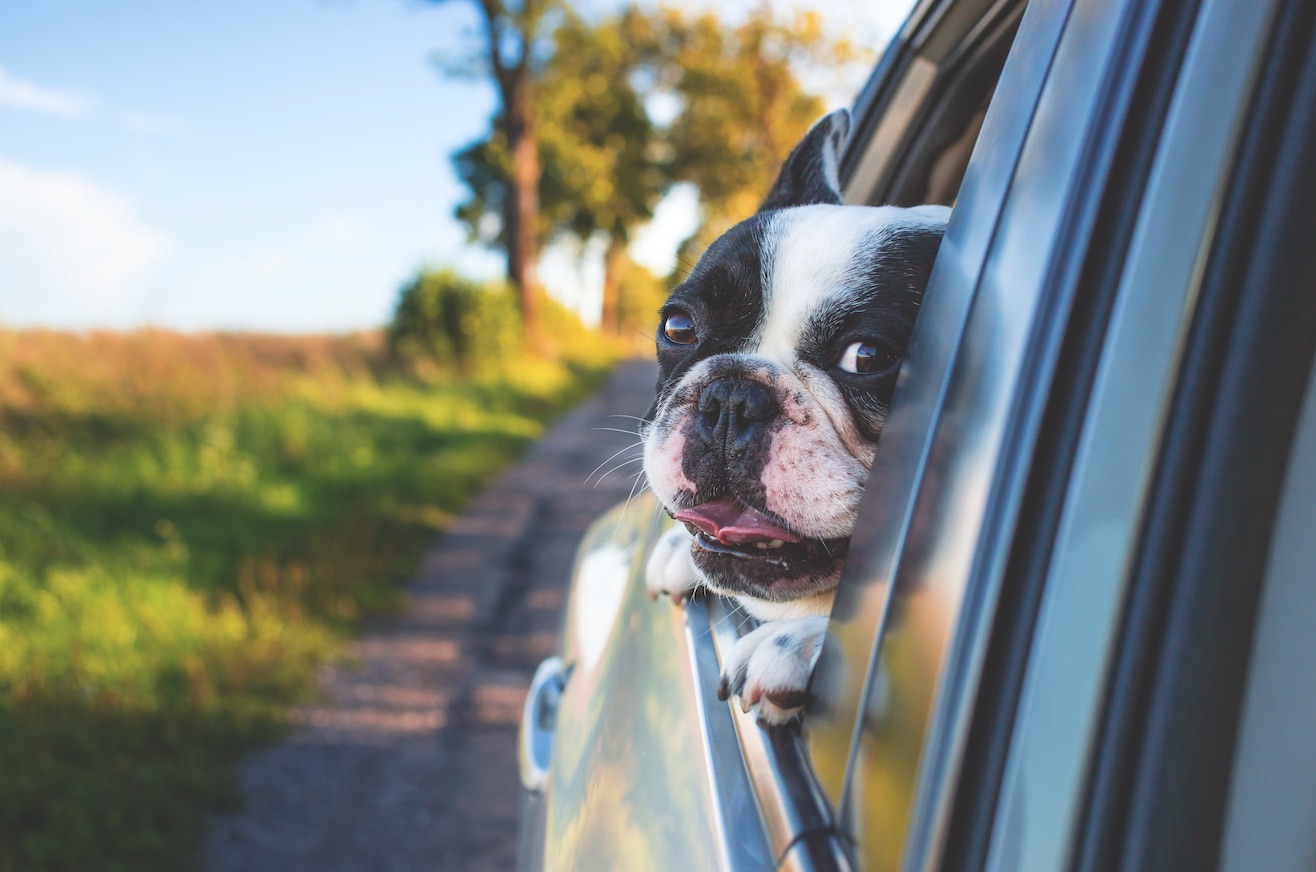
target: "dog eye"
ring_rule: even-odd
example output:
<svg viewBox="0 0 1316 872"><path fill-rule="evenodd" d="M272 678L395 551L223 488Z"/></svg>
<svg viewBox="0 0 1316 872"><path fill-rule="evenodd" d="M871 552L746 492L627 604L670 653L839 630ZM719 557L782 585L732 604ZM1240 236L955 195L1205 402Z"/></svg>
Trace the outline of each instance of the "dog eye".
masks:
<svg viewBox="0 0 1316 872"><path fill-rule="evenodd" d="M851 373L864 374L881 373L895 365L899 359L898 355L888 352L880 351L874 343L861 341L853 343L846 348L837 364L840 369Z"/></svg>
<svg viewBox="0 0 1316 872"><path fill-rule="evenodd" d="M660 329L663 336L672 343L683 345L694 344L697 340L697 336L692 318L684 311L676 310L667 315L664 319Z"/></svg>

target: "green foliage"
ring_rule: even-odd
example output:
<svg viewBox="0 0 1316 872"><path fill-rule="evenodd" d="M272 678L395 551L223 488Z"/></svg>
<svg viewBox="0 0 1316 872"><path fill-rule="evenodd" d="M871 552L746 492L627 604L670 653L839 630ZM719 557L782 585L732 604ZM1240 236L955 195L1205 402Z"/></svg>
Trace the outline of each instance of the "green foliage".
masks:
<svg viewBox="0 0 1316 872"><path fill-rule="evenodd" d="M554 33L554 53L546 64L536 99L543 178L539 197L547 228L586 240L597 233L624 245L635 228L651 219L660 199L670 185L660 131L646 111L643 84L656 80L657 34L653 17L632 6L594 23L570 13Z"/></svg>
<svg viewBox="0 0 1316 872"><path fill-rule="evenodd" d="M521 354L524 337L523 324L514 293L503 283L479 283L463 277L450 269L424 270L401 291L387 335L390 352L397 361L412 369L424 364L465 372L477 369L490 369L490 365Z"/></svg>
<svg viewBox="0 0 1316 872"><path fill-rule="evenodd" d="M672 158L669 171L676 180L692 183L699 189L703 224L695 237L705 244L736 223L751 215L769 188L782 161L824 111L823 100L807 91L797 73L810 65L834 66L852 59L854 52L847 42L827 36L817 12L802 13L789 20L777 20L767 8L757 7L739 26L731 27L709 12L690 18L672 9L664 10L664 54L669 60L670 88L681 97L682 108L667 132Z"/></svg>
<svg viewBox="0 0 1316 872"><path fill-rule="evenodd" d="M476 49L463 59L440 59L440 66L457 75L482 74L488 78L499 101L495 121L497 133L483 155L476 154L474 159L500 171L501 194L496 207L497 241L507 255L507 279L516 287L528 344L537 355L545 350L533 272L540 245L536 237L539 220L537 193L541 172L538 158L534 96L543 65L543 42L563 4L562 0L521 0L512 4L498 0L480 0L474 4L482 25Z"/></svg>
<svg viewBox="0 0 1316 872"><path fill-rule="evenodd" d="M513 289L506 282L477 282L463 277L450 269L424 270L403 289L386 334L391 361L410 374L428 379L451 372L486 375L536 367L526 347L522 322ZM617 356L615 344L585 327L573 313L557 302L547 297L540 299L541 317L549 350L563 357L568 365L606 366Z"/></svg>
<svg viewBox="0 0 1316 872"><path fill-rule="evenodd" d="M363 615L395 607L421 548L487 479L544 431L544 422L582 394L604 370L597 362L522 365L503 374L461 378L439 373L426 383L383 376L379 338L188 336L158 332L123 335L0 332L0 832L0 870L156 869L188 866L207 814L235 803L230 768L239 755L279 732L287 705L313 691L314 666L333 656L340 640Z"/></svg>
<svg viewBox="0 0 1316 872"><path fill-rule="evenodd" d="M566 11L552 34L552 46L533 79L532 101L539 166L537 236L541 244L562 234L583 242L602 235L613 247L623 247L638 227L651 219L661 197L674 183L689 182L700 191L701 226L681 251L692 260L709 241L755 210L784 158L823 111L824 105L798 78L810 66L832 68L856 59L852 46L827 34L816 12L783 19L757 7L734 27L710 12L693 16L670 7L649 11L632 4L613 14L591 19ZM474 242L505 247L504 223L513 172L510 148L499 117L488 135L454 154L454 165L470 196L456 210ZM656 120L649 110L655 96L665 97L675 116ZM605 297L616 293L618 275L605 276Z"/></svg>
<svg viewBox="0 0 1316 872"><path fill-rule="evenodd" d="M534 81L533 108L541 173L538 186L539 214L535 230L541 243L560 233L586 240L597 233L625 242L635 227L652 218L654 208L670 183L658 131L645 108L641 83L656 79L657 20L633 7L593 23L569 11L552 34L552 49ZM453 154L454 167L470 194L457 208L456 216L467 225L472 241L500 247L506 244L503 220L511 187L513 157L499 116L488 135Z"/></svg>

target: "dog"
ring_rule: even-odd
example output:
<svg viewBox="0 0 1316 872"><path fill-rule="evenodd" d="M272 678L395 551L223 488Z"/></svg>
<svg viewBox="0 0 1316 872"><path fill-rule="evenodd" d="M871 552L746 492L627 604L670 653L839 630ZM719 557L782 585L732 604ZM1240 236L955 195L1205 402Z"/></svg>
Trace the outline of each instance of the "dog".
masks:
<svg viewBox="0 0 1316 872"><path fill-rule="evenodd" d="M765 724L787 724L807 702L808 681L818 656L858 510L897 375L949 214L948 206L868 207L842 205L837 166L851 122L844 109L822 118L792 151L758 211L712 243L661 309L656 351L660 370L656 399L644 429L644 470L664 509L679 523L661 537L645 564L649 595L669 594L678 603L700 588L734 598L763 624L739 639L725 662L718 689L720 699L735 696Z"/></svg>

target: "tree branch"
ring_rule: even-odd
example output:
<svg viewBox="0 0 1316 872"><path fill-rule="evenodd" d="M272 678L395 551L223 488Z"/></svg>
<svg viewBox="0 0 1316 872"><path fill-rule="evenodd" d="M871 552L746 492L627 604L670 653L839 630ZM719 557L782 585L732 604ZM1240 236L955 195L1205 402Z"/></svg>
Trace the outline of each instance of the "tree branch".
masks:
<svg viewBox="0 0 1316 872"><path fill-rule="evenodd" d="M501 23L502 11L500 0L479 0L478 5L486 19L488 50L492 73L498 85L502 102L506 105L511 88L508 68L502 53L502 27Z"/></svg>

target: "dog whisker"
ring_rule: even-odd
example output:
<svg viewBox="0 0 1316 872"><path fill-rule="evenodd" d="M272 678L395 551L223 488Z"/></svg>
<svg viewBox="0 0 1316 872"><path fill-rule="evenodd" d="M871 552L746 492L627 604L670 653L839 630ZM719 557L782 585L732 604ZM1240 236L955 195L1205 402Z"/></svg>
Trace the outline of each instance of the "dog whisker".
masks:
<svg viewBox="0 0 1316 872"><path fill-rule="evenodd" d="M700 634L701 639L704 635L711 634L715 629L735 615L735 611L729 611L716 621L711 624L704 632Z"/></svg>
<svg viewBox="0 0 1316 872"><path fill-rule="evenodd" d="M648 488L647 484L637 492L636 488L642 480L643 469L641 475L637 475L626 500L619 513L617 523L611 536L611 540L615 542L616 537L624 520L631 501L638 495L642 494Z"/></svg>
<svg viewBox="0 0 1316 872"><path fill-rule="evenodd" d="M742 616L734 628L734 632L738 636L747 623L753 620L753 616L738 609L727 610L725 615L709 626L707 630L700 634L701 638L704 634L708 634L727 621L741 614Z"/></svg>
<svg viewBox="0 0 1316 872"><path fill-rule="evenodd" d="M603 431L620 433L638 437L643 439L644 435L637 431L627 430L617 428L601 427L589 428L593 431Z"/></svg>
<svg viewBox="0 0 1316 872"><path fill-rule="evenodd" d="M632 458L621 463L606 472L597 480L593 486L595 488L600 484L610 475L627 465L644 460L643 456Z"/></svg>
<svg viewBox="0 0 1316 872"><path fill-rule="evenodd" d="M607 416L611 418L627 419L635 421L639 423L639 432L636 434L644 438L643 431L651 427L651 422L642 417L630 415L615 414Z"/></svg>
<svg viewBox="0 0 1316 872"><path fill-rule="evenodd" d="M591 478L604 466L618 456L627 451L643 445L643 441L634 443L623 448L613 454L598 465L594 469L587 477L583 483L588 484Z"/></svg>

